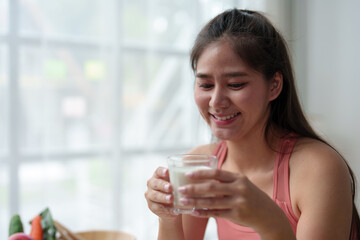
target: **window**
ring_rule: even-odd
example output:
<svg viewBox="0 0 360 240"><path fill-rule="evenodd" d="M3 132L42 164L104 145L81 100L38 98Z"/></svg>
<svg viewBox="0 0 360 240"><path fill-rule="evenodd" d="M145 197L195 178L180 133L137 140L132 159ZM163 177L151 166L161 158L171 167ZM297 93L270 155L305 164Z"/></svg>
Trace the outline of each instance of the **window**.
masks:
<svg viewBox="0 0 360 240"><path fill-rule="evenodd" d="M8 26L8 0L0 0L0 34L5 34L3 33L7 32Z"/></svg>
<svg viewBox="0 0 360 240"><path fill-rule="evenodd" d="M134 234L139 239L155 238L157 219L147 208L143 194L146 188L146 182L157 166L165 164L165 156L171 153L185 152L194 146L209 141L210 135L205 124L197 112L192 99L193 77L189 63L189 52L197 32L204 22L222 10L247 3L247 1L193 0L176 1L160 0L60 0L56 1L40 0L30 0L16 1L0 0L0 206L0 239L6 239L10 214L19 213L23 219L25 231L30 231L28 221L46 207L50 208L54 218L75 231L91 229L118 229Z"/></svg>
<svg viewBox="0 0 360 240"><path fill-rule="evenodd" d="M7 105L7 101L9 92L8 83L8 75L7 70L8 68L6 59L8 58L7 53L7 49L5 45L0 43L0 119L2 119L0 122L0 156L3 156L6 152L8 148L8 130L7 132L8 126L8 120L6 112L7 113L8 112ZM0 160L1 162L1 157Z"/></svg>

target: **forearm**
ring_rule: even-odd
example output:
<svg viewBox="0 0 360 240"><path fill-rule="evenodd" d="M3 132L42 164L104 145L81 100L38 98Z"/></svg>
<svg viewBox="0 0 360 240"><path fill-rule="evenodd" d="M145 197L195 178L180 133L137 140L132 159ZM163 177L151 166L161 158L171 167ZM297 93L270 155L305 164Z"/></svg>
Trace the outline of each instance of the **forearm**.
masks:
<svg viewBox="0 0 360 240"><path fill-rule="evenodd" d="M182 218L180 214L179 218L178 216L175 221L164 221L161 219L159 219L159 227L158 240L166 240L170 239L175 240L183 240L185 239L184 236L182 224Z"/></svg>

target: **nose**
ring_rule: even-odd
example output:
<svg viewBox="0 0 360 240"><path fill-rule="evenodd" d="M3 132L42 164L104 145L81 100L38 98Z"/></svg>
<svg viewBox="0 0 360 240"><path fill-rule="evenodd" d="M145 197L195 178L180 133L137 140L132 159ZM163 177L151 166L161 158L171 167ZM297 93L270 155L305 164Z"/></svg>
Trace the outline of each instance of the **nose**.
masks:
<svg viewBox="0 0 360 240"><path fill-rule="evenodd" d="M212 93L211 98L209 104L209 106L215 109L227 108L229 105L229 99L225 91L220 87L215 87Z"/></svg>

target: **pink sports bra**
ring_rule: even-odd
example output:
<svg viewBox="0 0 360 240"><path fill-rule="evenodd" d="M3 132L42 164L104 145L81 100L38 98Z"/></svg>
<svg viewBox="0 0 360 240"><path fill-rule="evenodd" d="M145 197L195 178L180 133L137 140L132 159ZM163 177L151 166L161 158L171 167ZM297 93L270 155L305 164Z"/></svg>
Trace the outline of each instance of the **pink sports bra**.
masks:
<svg viewBox="0 0 360 240"><path fill-rule="evenodd" d="M280 142L273 173L273 199L279 207L283 210L287 217L295 234L297 226L298 219L295 215L292 209L289 188L289 160L297 139L294 135L287 135L286 137L282 138ZM221 218L216 218L218 234L220 240L242 239L251 240L260 240L260 236L251 228L238 225L228 220ZM226 158L227 150L227 146L225 141L221 141L216 147L213 154L217 156L219 161L218 164L218 169L220 169Z"/></svg>

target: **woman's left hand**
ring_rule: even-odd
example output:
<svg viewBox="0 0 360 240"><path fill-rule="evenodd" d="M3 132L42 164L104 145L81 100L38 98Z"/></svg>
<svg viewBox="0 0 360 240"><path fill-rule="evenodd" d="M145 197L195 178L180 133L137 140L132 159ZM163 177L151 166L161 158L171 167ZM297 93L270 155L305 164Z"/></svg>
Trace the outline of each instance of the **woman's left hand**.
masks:
<svg viewBox="0 0 360 240"><path fill-rule="evenodd" d="M237 224L250 227L259 233L269 231L273 231L281 224L289 224L284 213L268 195L257 187L245 176L239 173L234 173L222 170L214 169L216 170L201 170L192 172L186 176L193 180L213 180L195 184L190 184L180 187L179 190L183 196L181 202L185 205L194 206L198 209L207 209L205 210L194 210L193 215L199 217L216 217L225 218ZM210 197L198 197L200 196L212 196Z"/></svg>

